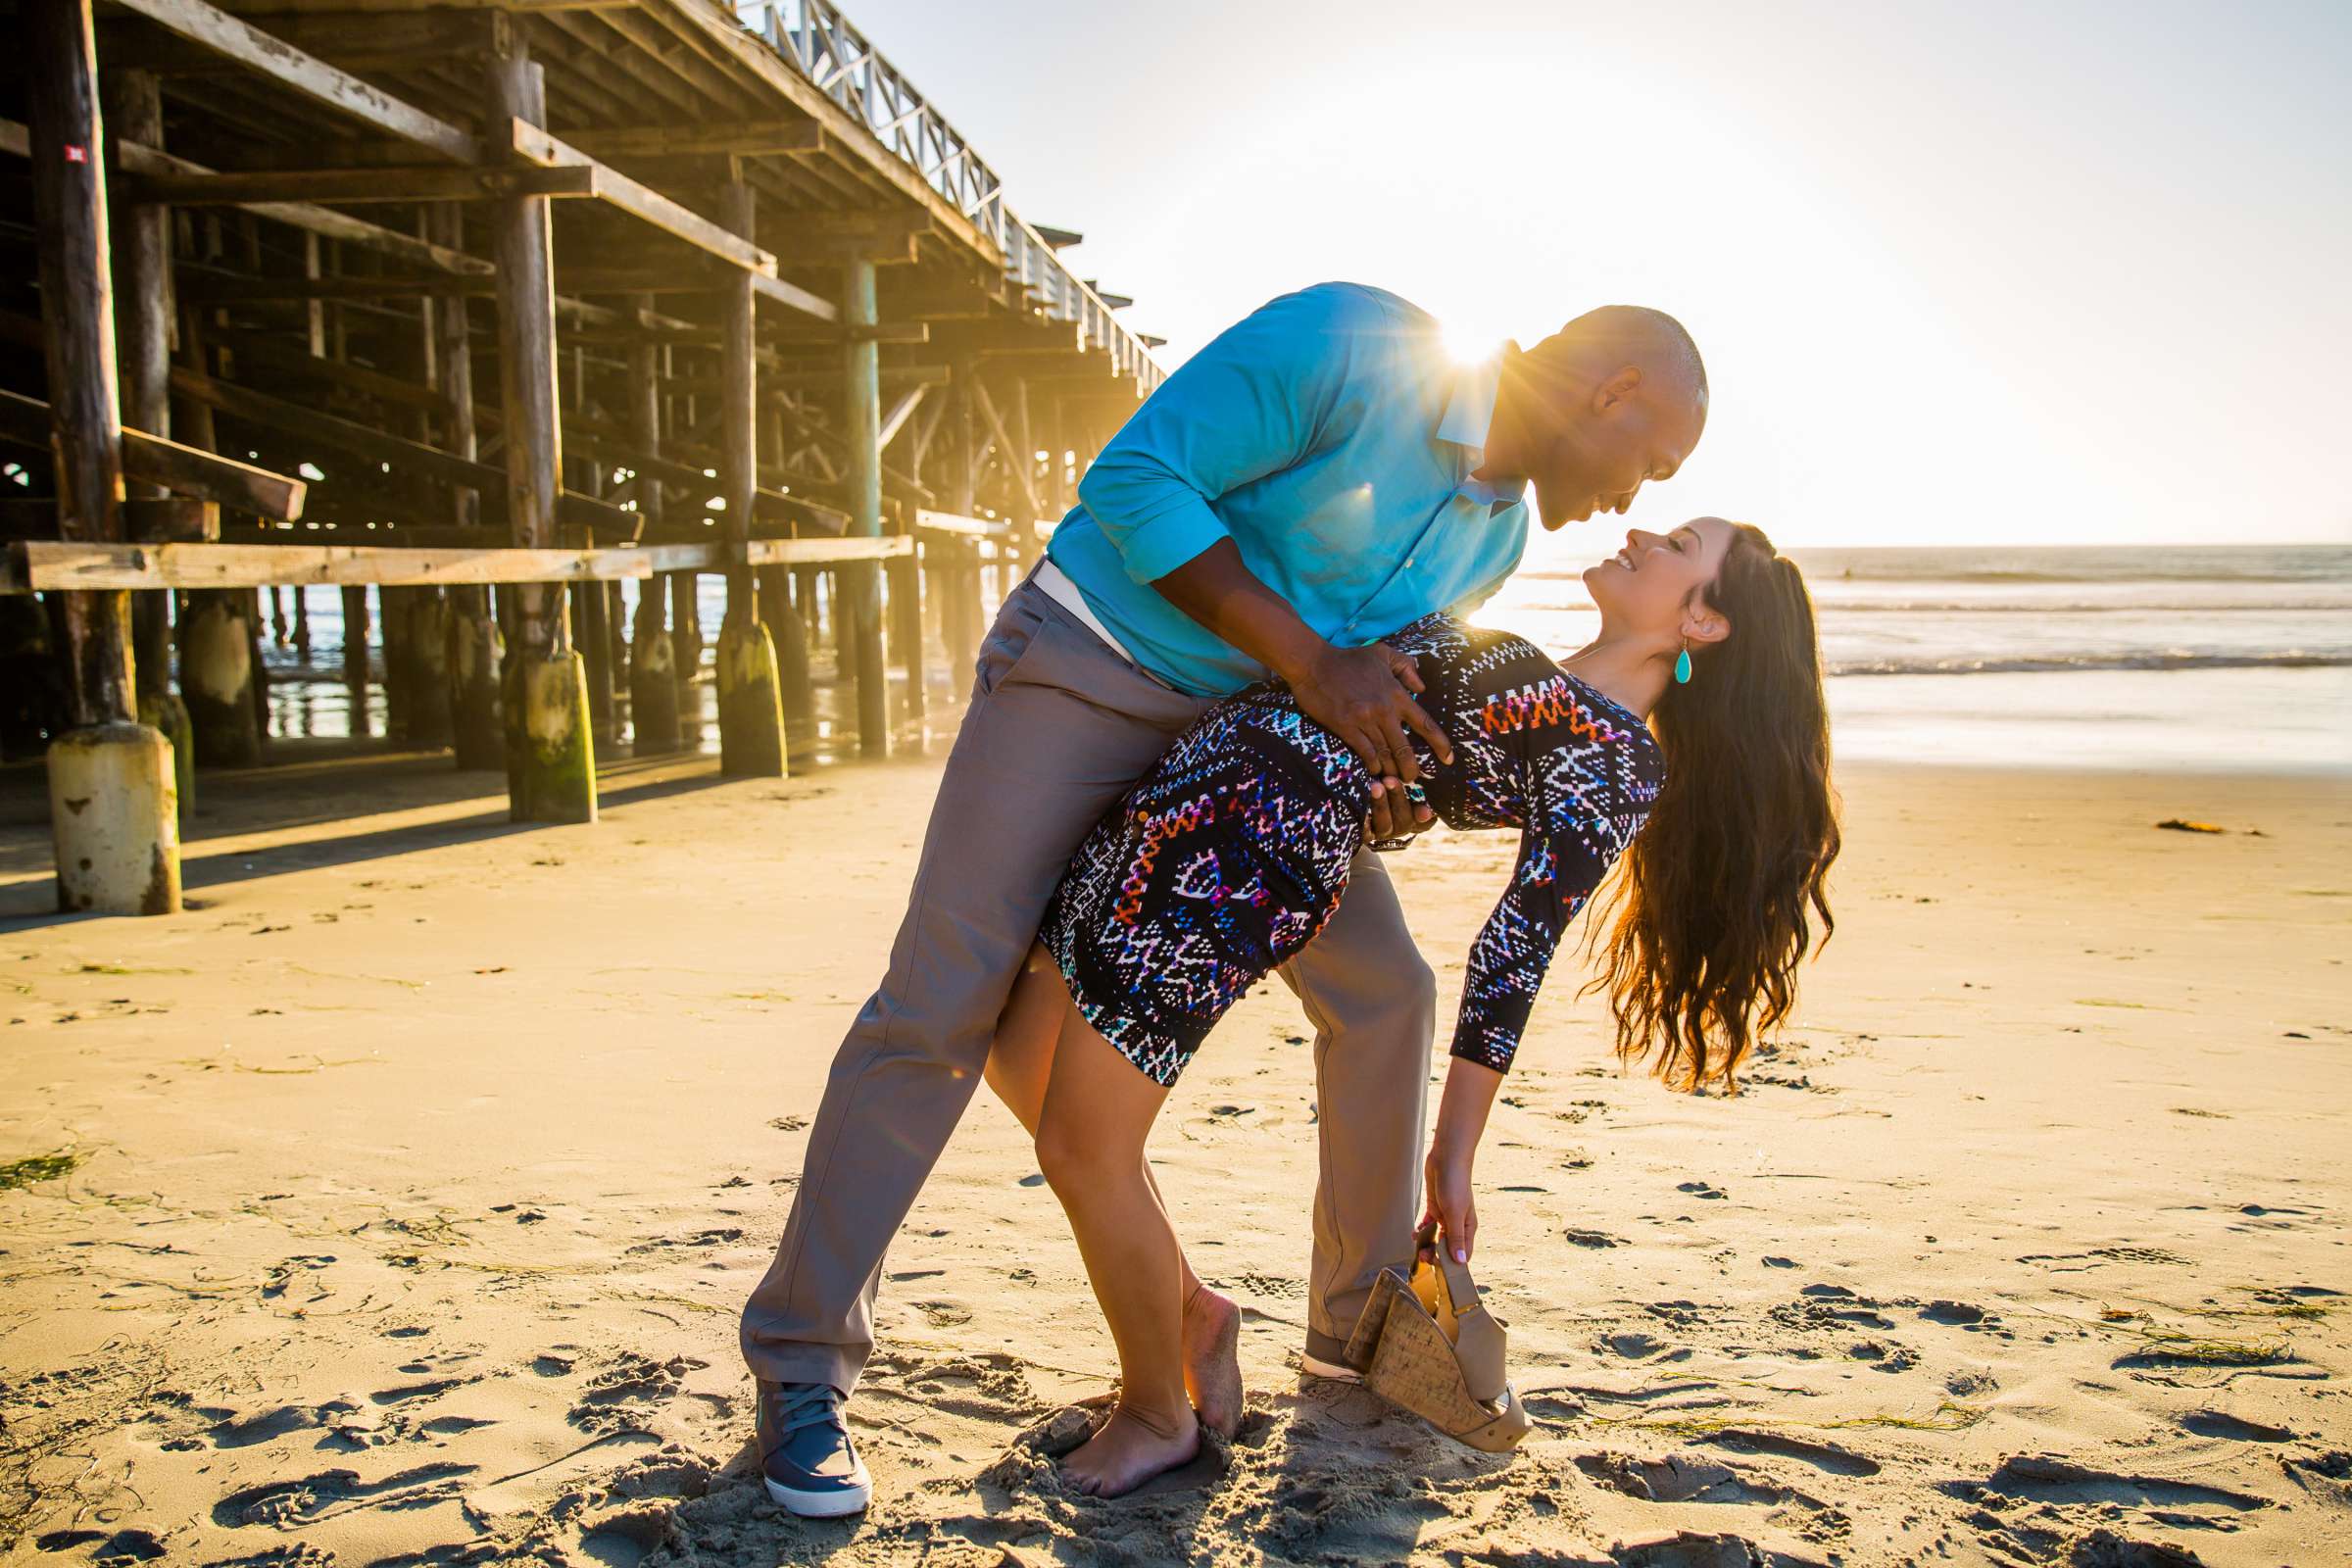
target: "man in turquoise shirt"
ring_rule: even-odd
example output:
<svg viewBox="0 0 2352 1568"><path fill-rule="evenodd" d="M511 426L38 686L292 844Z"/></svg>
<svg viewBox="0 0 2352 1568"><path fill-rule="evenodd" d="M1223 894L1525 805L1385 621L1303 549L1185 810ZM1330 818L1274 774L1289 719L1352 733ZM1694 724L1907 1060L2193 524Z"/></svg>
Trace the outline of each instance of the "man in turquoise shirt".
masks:
<svg viewBox="0 0 2352 1568"><path fill-rule="evenodd" d="M1053 889L1083 835L1212 700L1269 676L1289 683L1304 712L1347 741L1376 774L1373 832L1388 839L1417 830L1399 787L1419 774L1407 731L1420 734L1443 765L1451 748L1412 699L1418 673L1377 638L1435 610L1466 610L1487 598L1519 563L1531 484L1547 529L1626 507L1645 481L1670 477L1704 431L1707 385L1695 347L1671 317L1636 307L1604 307L1524 352L1512 344L1482 366L1454 365L1433 318L1391 293L1331 282L1275 299L1174 371L1092 465L1040 567L1007 599L980 655L971 702L942 778L909 902L885 976L838 1050L779 1250L743 1311L741 1343L759 1384L758 1440L770 1496L797 1512L824 1517L863 1508L871 1491L840 1411L872 1347L871 1312L884 1252L981 1078L999 1070L989 1045ZM1349 1377L1344 1344L1381 1268L1410 1261L1436 988L1377 856L1359 855L1339 911L1283 974L1314 1022L1320 1162L1302 1371ZM1233 1302L1189 1279L1184 1314L1189 1385L1205 1424L1228 1432L1242 1410Z"/></svg>

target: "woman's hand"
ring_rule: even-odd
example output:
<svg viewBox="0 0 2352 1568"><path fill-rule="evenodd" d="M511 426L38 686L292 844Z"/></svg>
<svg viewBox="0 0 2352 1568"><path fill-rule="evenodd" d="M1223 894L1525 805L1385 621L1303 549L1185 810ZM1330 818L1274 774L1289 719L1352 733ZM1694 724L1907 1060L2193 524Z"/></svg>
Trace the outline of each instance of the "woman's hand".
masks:
<svg viewBox="0 0 2352 1568"><path fill-rule="evenodd" d="M1425 1210L1418 1229L1419 1256L1429 1257L1441 1237L1448 1255L1456 1262L1467 1263L1475 1243L1477 1224L1471 1155L1466 1152L1455 1153L1439 1143L1434 1143L1425 1161Z"/></svg>
<svg viewBox="0 0 2352 1568"><path fill-rule="evenodd" d="M1475 1242L1477 1225L1472 1179L1473 1160L1503 1075L1481 1063L1458 1055L1451 1060L1425 1167L1426 1209L1419 1229L1424 1257L1434 1251L1433 1240L1440 1232L1448 1255L1456 1262L1467 1262Z"/></svg>

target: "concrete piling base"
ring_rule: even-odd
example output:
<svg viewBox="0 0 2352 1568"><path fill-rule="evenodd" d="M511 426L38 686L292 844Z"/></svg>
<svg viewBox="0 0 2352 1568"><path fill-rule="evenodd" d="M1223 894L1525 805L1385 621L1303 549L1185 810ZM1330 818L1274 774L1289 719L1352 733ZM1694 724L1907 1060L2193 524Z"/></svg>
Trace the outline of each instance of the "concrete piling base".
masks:
<svg viewBox="0 0 2352 1568"><path fill-rule="evenodd" d="M717 652L716 675L722 774L731 777L784 777L788 769L775 649L764 626L730 615L722 625Z"/></svg>
<svg viewBox="0 0 2352 1568"><path fill-rule="evenodd" d="M183 828L192 816L195 795L193 724L186 705L176 692L168 691L141 693L137 703L139 723L157 730L171 746L173 761L178 822Z"/></svg>
<svg viewBox="0 0 2352 1568"><path fill-rule="evenodd" d="M438 749L453 744L453 695L450 678L449 632L452 616L448 601L438 594L418 592L407 608L408 651L411 674L409 685L408 743L421 749Z"/></svg>
<svg viewBox="0 0 2352 1568"><path fill-rule="evenodd" d="M597 802L585 661L574 651L547 659L511 659L504 697L508 717L507 742L511 817L518 821L583 823L596 821Z"/></svg>
<svg viewBox="0 0 2352 1568"><path fill-rule="evenodd" d="M642 757L672 753L679 749L678 690L670 638L666 630L646 630L637 638L630 666L630 706L634 755Z"/></svg>
<svg viewBox="0 0 2352 1568"><path fill-rule="evenodd" d="M159 730L144 724L122 722L67 731L51 744L46 759L60 909L69 913L166 914L181 909L181 879L176 792L172 745Z"/></svg>
<svg viewBox="0 0 2352 1568"><path fill-rule="evenodd" d="M257 766L263 758L260 708L256 687L255 629L248 615L249 593L209 590L190 595L188 612L178 627L180 685L192 727L196 764L208 767Z"/></svg>
<svg viewBox="0 0 2352 1568"><path fill-rule="evenodd" d="M771 640L775 648L782 703L788 724L806 727L815 722L815 701L809 655L809 631L798 612L788 605L778 613L771 628Z"/></svg>
<svg viewBox="0 0 2352 1568"><path fill-rule="evenodd" d="M503 725L500 683L502 641L496 621L489 612L486 591L476 589L471 600L462 599L451 606L445 624L445 669L450 695L451 728L457 767L462 770L488 770L504 766L507 743Z"/></svg>

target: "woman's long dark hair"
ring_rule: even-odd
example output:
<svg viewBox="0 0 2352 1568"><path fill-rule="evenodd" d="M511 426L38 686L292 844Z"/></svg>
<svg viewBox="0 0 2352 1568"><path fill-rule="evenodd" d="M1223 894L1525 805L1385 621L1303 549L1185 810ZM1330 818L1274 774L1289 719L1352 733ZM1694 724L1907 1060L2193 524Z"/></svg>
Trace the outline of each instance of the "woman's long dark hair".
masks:
<svg viewBox="0 0 2352 1568"><path fill-rule="evenodd" d="M1813 606L1799 571L1759 529L1740 523L1705 599L1731 625L1723 642L1690 649L1691 679L1669 687L1649 720L1663 755L1667 778L1643 830L1626 853L1592 928L1605 964L1587 990L1606 990L1616 1021L1618 1053L1629 1063L1655 1054L1654 1071L1673 1086L1698 1090L1714 1077L1736 1088L1735 1071L1758 1034L1780 1025L1794 1004L1797 967L1812 946L1815 915L1825 942L1835 927L1823 881L1840 847L1838 801L1831 785L1828 726Z"/></svg>

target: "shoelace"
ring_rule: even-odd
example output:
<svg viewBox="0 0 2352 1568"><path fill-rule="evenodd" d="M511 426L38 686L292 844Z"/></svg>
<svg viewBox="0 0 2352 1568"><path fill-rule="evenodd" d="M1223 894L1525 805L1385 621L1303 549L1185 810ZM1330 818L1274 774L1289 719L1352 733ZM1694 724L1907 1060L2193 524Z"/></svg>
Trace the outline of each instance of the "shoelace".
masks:
<svg viewBox="0 0 2352 1568"><path fill-rule="evenodd" d="M781 1391L783 1402L781 1430L787 1438L801 1430L815 1426L827 1426L846 1434L846 1427L839 1413L843 1396L829 1384L815 1384L786 1388Z"/></svg>

